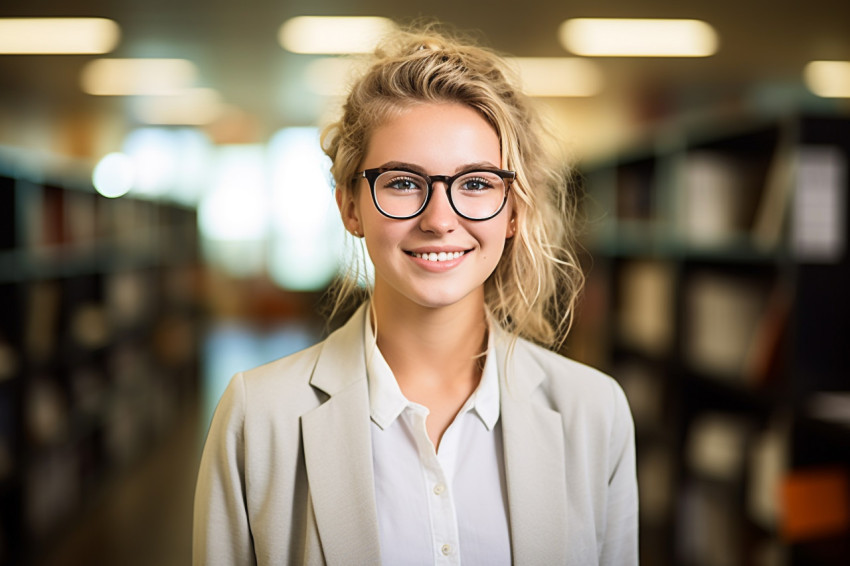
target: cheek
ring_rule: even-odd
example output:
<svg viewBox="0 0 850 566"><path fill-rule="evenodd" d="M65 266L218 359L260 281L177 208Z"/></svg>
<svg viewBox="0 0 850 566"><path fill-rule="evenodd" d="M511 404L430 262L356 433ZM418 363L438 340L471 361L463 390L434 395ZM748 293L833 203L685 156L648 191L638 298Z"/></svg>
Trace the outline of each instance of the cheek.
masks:
<svg viewBox="0 0 850 566"><path fill-rule="evenodd" d="M363 204L363 212L361 219L366 247L373 259L379 262L386 257L390 257L393 250L399 247L411 229L404 221L394 220L388 218L379 213L369 202Z"/></svg>
<svg viewBox="0 0 850 566"><path fill-rule="evenodd" d="M484 251L484 257L489 260L497 261L501 257L506 244L506 233L509 225L505 222L501 222L480 235L485 243L482 247Z"/></svg>

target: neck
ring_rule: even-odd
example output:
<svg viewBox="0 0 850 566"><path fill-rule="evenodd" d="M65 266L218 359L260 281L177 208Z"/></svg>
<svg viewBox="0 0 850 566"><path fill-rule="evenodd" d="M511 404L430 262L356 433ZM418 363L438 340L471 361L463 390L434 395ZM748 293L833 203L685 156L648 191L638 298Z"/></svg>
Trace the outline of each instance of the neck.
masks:
<svg viewBox="0 0 850 566"><path fill-rule="evenodd" d="M480 375L480 355L486 350L487 325L482 288L458 303L444 307L436 308L423 307L407 300L398 300L390 294L376 292L372 299L373 309L373 326L376 330L378 346L404 392L410 384L424 385L423 379L433 385L451 386L476 385Z"/></svg>
<svg viewBox="0 0 850 566"><path fill-rule="evenodd" d="M406 399L429 408L425 427L435 449L439 447L442 436L480 381L487 329L484 301L483 288L478 289L468 296L454 304L438 308L426 308L396 294L384 291L377 283L372 301L377 343Z"/></svg>

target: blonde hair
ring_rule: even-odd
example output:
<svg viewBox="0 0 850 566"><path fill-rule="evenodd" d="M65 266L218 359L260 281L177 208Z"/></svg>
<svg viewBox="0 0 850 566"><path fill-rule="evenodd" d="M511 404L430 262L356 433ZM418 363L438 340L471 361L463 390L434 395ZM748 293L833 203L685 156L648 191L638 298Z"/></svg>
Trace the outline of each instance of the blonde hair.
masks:
<svg viewBox="0 0 850 566"><path fill-rule="evenodd" d="M554 155L544 140L550 134L529 99L524 95L506 60L487 49L449 37L432 26L416 31L400 31L389 37L375 50L373 63L353 85L343 107L342 117L323 131L322 146L332 162L331 172L344 199L352 196L358 185L354 178L366 153L371 132L402 109L418 103L459 103L477 110L493 127L500 138L503 166L518 173L511 188L516 234L508 241L498 266L485 283L485 302L494 320L506 331L549 347L561 347L571 323L573 310L584 281L575 250L577 204L567 168ZM352 270L338 281L332 292L335 299L334 314L353 299L362 299L362 289L358 292L358 279L362 278L361 268L352 265Z"/></svg>

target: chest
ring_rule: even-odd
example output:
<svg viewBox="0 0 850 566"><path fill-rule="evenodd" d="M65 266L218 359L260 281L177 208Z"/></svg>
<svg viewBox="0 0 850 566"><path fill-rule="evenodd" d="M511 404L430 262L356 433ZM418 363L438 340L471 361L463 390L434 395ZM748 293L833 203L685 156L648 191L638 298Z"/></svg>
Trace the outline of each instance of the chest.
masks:
<svg viewBox="0 0 850 566"><path fill-rule="evenodd" d="M383 429L372 423L373 463L376 501L383 562L413 564L459 564L461 560L465 564L510 564L511 552L506 496L501 428L499 424L488 430L473 412L459 414L446 431L437 452L425 431L424 414L411 411L402 415L389 426Z"/></svg>

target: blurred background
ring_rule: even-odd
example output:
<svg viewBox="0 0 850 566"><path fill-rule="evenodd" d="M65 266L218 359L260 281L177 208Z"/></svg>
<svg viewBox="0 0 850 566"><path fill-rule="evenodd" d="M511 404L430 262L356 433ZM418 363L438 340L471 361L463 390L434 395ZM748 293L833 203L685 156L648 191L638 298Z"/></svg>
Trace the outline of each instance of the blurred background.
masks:
<svg viewBox="0 0 850 566"><path fill-rule="evenodd" d="M327 333L321 310L323 291L356 247L347 242L336 214L317 131L334 117L358 59L344 56L370 48L388 28L424 17L446 22L507 55L551 123L577 176L588 221L583 231L588 284L565 354L604 369L622 382L637 424L643 565L793 565L850 564L850 319L847 241L850 114L850 7L845 0L775 1L769 5L721 0L624 2L431 2L423 6L383 1L245 2L46 0L0 7L0 564L188 564L191 556L191 507L199 454L212 410L231 374L313 344ZM343 21L305 16L378 17Z"/></svg>

